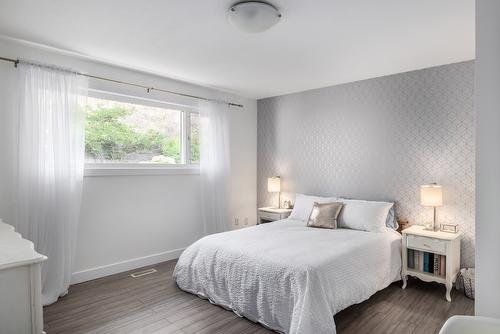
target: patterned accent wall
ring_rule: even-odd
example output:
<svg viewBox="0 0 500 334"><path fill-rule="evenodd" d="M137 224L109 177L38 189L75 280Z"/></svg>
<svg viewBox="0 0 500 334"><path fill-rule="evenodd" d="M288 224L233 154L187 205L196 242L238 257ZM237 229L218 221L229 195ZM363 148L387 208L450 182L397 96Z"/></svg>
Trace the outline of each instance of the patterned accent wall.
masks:
<svg viewBox="0 0 500 334"><path fill-rule="evenodd" d="M342 196L363 199L396 201L397 219L419 224L432 219L432 209L419 206L420 185L436 181L443 186L444 207L438 208L438 221L458 223L465 236L462 242L462 266L474 266L475 163L473 94L474 78L474 62L459 63L351 83L282 96L258 100L258 202L260 206L277 204L277 194L267 193L266 183L267 177L279 174L282 178L282 200L294 199L295 193Z"/></svg>

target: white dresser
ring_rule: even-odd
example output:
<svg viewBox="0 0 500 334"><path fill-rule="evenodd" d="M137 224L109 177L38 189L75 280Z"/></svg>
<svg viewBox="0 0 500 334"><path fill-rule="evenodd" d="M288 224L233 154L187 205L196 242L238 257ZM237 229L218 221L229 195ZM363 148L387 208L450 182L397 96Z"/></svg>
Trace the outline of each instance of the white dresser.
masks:
<svg viewBox="0 0 500 334"><path fill-rule="evenodd" d="M41 263L48 258L34 251L34 246L32 242L22 238L20 234L14 231L13 227L0 221L0 334L39 334L43 333L43 312L41 300Z"/></svg>

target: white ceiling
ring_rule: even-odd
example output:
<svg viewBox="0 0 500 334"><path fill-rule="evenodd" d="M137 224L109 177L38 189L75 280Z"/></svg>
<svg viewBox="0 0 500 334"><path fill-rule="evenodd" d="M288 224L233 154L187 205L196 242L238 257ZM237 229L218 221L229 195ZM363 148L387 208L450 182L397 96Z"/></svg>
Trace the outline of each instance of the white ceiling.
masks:
<svg viewBox="0 0 500 334"><path fill-rule="evenodd" d="M1 0L0 5L0 34L72 51L114 63L169 77L216 88L254 98L267 97L471 59L475 57L475 15L474 0L269 0L284 13L281 22L262 34L244 34L227 23L227 8L237 0L106 0Z"/></svg>

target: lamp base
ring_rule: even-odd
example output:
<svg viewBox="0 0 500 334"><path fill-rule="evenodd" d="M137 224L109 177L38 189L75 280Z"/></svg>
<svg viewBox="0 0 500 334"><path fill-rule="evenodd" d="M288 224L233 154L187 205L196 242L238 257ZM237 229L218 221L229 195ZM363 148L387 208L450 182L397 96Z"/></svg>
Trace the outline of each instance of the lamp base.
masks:
<svg viewBox="0 0 500 334"><path fill-rule="evenodd" d="M434 231L434 224L431 222L426 222L425 224L424 222L425 230L430 231Z"/></svg>
<svg viewBox="0 0 500 334"><path fill-rule="evenodd" d="M435 232L439 230L439 224L436 224L436 207L433 207L433 220L432 222L428 222L424 224L425 228L425 230L433 231Z"/></svg>
<svg viewBox="0 0 500 334"><path fill-rule="evenodd" d="M428 222L424 223L424 229L428 231L432 231L434 232L439 231L439 224L438 224L431 222Z"/></svg>

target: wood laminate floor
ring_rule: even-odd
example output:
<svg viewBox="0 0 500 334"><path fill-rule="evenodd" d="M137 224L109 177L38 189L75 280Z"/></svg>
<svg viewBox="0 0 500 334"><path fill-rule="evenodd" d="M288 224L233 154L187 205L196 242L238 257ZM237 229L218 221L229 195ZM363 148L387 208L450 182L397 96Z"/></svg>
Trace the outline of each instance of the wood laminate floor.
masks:
<svg viewBox="0 0 500 334"><path fill-rule="evenodd" d="M183 334L226 333L257 334L274 333L259 325L237 316L232 312L211 304L207 301L180 290L171 277L176 261L169 261L154 266L156 273L138 278L129 277L130 272L115 275L71 286L68 294L53 305L43 308L46 334L69 333L127 333ZM410 279L407 289L401 291L401 283L395 283L379 292L363 303L353 306L335 315L338 334L365 333L375 334L380 333L428 334L437 333L446 319L455 314L473 314L474 302L455 290L452 293L452 303L447 303L444 297L445 289L442 285L421 282L415 279Z"/></svg>

